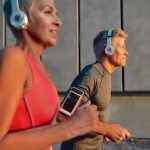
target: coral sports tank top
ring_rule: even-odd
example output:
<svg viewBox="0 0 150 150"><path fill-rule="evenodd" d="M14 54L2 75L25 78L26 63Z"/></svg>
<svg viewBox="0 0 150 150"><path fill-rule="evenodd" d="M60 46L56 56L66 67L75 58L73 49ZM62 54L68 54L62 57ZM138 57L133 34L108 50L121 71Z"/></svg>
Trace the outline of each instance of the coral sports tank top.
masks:
<svg viewBox="0 0 150 150"><path fill-rule="evenodd" d="M52 124L53 121L55 116L59 109L59 97L56 89L53 83L49 83L39 69L35 63L31 56L24 52L24 54L28 62L33 74L33 82L31 88L26 92L24 94L21 99L17 109L11 125L9 131L10 132L15 131L19 131L27 129L45 125Z"/></svg>

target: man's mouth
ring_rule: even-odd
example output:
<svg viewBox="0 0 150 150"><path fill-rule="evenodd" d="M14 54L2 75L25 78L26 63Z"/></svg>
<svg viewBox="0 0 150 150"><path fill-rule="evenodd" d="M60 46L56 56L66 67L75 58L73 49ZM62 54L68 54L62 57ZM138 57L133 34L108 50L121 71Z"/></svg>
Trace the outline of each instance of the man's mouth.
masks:
<svg viewBox="0 0 150 150"><path fill-rule="evenodd" d="M55 30L50 30L51 33L57 34L57 31Z"/></svg>

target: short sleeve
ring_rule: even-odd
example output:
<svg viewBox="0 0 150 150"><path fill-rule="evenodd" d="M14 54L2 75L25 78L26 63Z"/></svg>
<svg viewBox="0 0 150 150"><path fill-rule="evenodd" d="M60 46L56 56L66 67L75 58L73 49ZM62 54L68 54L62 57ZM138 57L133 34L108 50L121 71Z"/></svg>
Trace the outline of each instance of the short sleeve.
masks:
<svg viewBox="0 0 150 150"><path fill-rule="evenodd" d="M78 88L84 92L83 101L85 102L91 98L97 91L98 90L101 78L101 77L95 68L90 65L86 67L85 67L74 80L71 85L71 87L73 86Z"/></svg>

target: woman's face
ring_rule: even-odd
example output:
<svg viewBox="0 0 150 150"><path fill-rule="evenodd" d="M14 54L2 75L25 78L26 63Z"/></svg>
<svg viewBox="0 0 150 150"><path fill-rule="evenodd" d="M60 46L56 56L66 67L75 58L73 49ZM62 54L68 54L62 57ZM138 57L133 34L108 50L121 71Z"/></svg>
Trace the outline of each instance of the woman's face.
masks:
<svg viewBox="0 0 150 150"><path fill-rule="evenodd" d="M34 40L35 41L41 44L45 47L52 47L56 45L59 28L61 27L62 23L57 14L57 10L54 3L54 0L34 0L33 4L31 7L31 9L29 17L29 21L27 30L29 34Z"/></svg>

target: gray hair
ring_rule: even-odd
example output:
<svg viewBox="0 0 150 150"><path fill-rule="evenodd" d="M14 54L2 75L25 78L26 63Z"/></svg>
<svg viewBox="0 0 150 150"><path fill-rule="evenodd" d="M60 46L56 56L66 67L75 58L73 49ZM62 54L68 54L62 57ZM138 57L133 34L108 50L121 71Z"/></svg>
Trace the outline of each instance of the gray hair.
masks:
<svg viewBox="0 0 150 150"><path fill-rule="evenodd" d="M94 38L93 43L94 55L95 53L96 60L100 60L102 58L104 50L105 45L106 47L107 39L107 34L108 30L102 30L104 31L100 31L96 37ZM128 36L126 32L121 29L113 29L112 33L112 37L116 36L125 38L125 40Z"/></svg>
<svg viewBox="0 0 150 150"><path fill-rule="evenodd" d="M15 38L17 39L19 38L18 31L17 29L13 27L10 23L10 17L12 12L11 1L12 0L5 0L3 7L4 14L5 18L7 24L11 30ZM19 4L19 8L27 14L27 16L29 16L30 10L32 6L32 4L34 0L18 0Z"/></svg>

